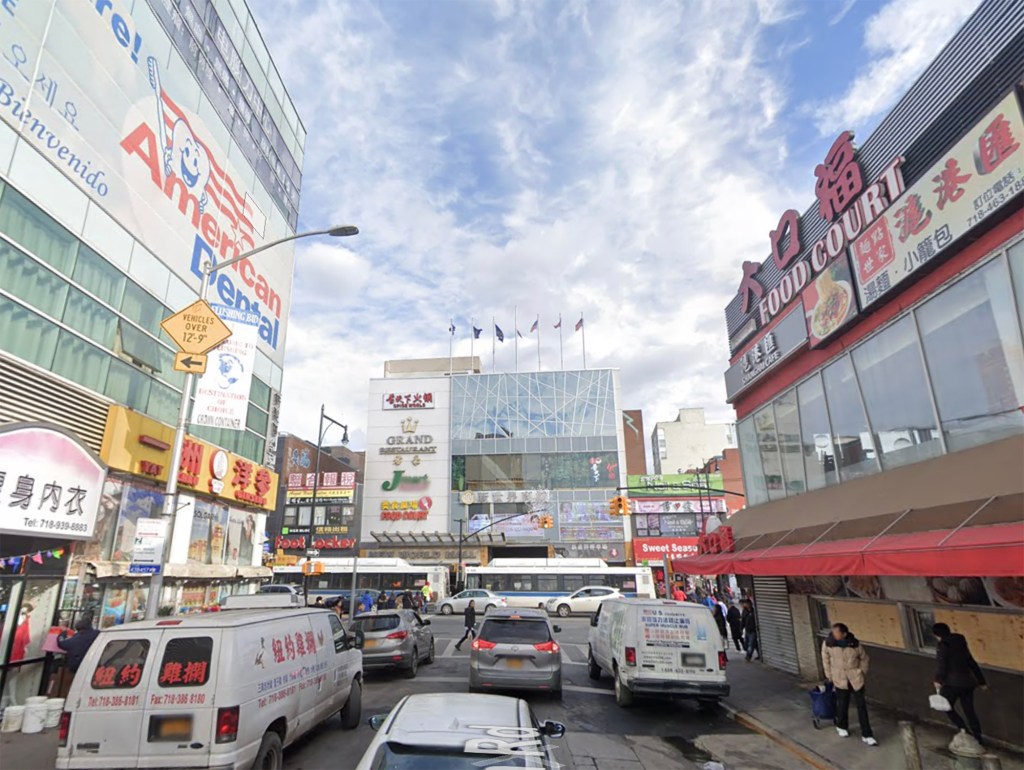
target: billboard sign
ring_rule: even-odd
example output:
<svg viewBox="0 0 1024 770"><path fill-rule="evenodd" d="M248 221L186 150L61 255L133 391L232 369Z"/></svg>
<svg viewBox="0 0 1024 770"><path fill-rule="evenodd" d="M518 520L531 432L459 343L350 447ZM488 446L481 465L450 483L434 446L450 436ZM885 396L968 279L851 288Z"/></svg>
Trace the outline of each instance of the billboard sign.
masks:
<svg viewBox="0 0 1024 770"><path fill-rule="evenodd" d="M639 563L645 561L667 561L697 555L698 551L698 537L640 537L633 540L634 559Z"/></svg>
<svg viewBox="0 0 1024 770"><path fill-rule="evenodd" d="M66 177L129 232L191 288L198 289L204 262L219 262L292 232L211 102L171 46L170 40L146 3L109 0L102 2L0 2L0 76L0 117ZM211 298L259 317L259 345L277 364L283 364L283 345L290 301L293 266L292 250L281 247L270 257L253 257L210 277ZM146 286L162 297L167 287Z"/></svg>
<svg viewBox="0 0 1024 770"><path fill-rule="evenodd" d="M857 316L858 311L849 261L845 254L838 258L804 289L802 299L806 315L810 347L817 347L844 327Z"/></svg>
<svg viewBox="0 0 1024 770"><path fill-rule="evenodd" d="M240 431L245 429L258 336L259 314L223 305L213 305L214 310L231 330L231 336L209 353L207 369L197 382L191 422L196 425Z"/></svg>

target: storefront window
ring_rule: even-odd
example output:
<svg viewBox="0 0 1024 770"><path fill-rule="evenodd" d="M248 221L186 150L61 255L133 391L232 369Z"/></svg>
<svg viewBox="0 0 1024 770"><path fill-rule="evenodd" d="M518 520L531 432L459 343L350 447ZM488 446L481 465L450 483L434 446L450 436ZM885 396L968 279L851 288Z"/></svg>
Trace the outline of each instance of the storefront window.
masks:
<svg viewBox="0 0 1024 770"><path fill-rule="evenodd" d="M7 641L15 626L15 622L18 618L17 608L20 595L23 584L21 580L11 579L0 579L0 657L7 649Z"/></svg>
<svg viewBox="0 0 1024 770"><path fill-rule="evenodd" d="M1024 329L1024 240L1017 243L1008 250L1008 255L1018 312L1022 329Z"/></svg>
<svg viewBox="0 0 1024 770"><path fill-rule="evenodd" d="M875 444L881 456L883 468L887 469L927 459L942 453L929 392L912 317L908 315L856 348L852 355L874 435Z"/></svg>
<svg viewBox="0 0 1024 770"><path fill-rule="evenodd" d="M879 470L874 444L870 433L849 357L845 356L823 370L823 379L832 429L834 447L837 455L841 480L846 481L873 473Z"/></svg>
<svg viewBox="0 0 1024 770"><path fill-rule="evenodd" d="M214 503L209 503L211 514L210 537L210 564L224 564L225 556L229 518L229 508L225 505Z"/></svg>
<svg viewBox="0 0 1024 770"><path fill-rule="evenodd" d="M111 557L112 561L130 561L132 553L137 523L140 518L157 517L161 515L164 498L163 492L154 487L131 484L125 484L122 497L117 529Z"/></svg>
<svg viewBox="0 0 1024 770"><path fill-rule="evenodd" d="M806 490L804 474L796 389L785 394L775 401L774 407L778 442L782 466L786 482L786 494L790 495L802 493Z"/></svg>
<svg viewBox="0 0 1024 770"><path fill-rule="evenodd" d="M763 472L769 500L776 500L785 497L785 488L773 411L771 405L754 414L754 422L761 459Z"/></svg>
<svg viewBox="0 0 1024 770"><path fill-rule="evenodd" d="M1002 264L997 260L976 271L924 304L917 312L918 320L943 430L950 451L966 448L1021 432L1024 427L1024 416L1018 407L1024 402L1024 361L1017 318Z"/></svg>
<svg viewBox="0 0 1024 770"><path fill-rule="evenodd" d="M189 545L187 555L188 561L193 563L206 564L210 562L210 540L211 524L215 514L212 505L204 501L196 500L194 506Z"/></svg>
<svg viewBox="0 0 1024 770"><path fill-rule="evenodd" d="M838 480L827 411L820 376L815 375L797 387L803 460L808 490L813 490L837 483Z"/></svg>
<svg viewBox="0 0 1024 770"><path fill-rule="evenodd" d="M753 418L749 417L738 424L738 433L746 499L748 506L760 504L768 501L768 493L761 461Z"/></svg>
<svg viewBox="0 0 1024 770"><path fill-rule="evenodd" d="M76 543L76 552L86 560L105 560L110 559L113 540L118 527L120 510L123 497L125 484L122 480L108 477L104 484L94 536L92 540Z"/></svg>

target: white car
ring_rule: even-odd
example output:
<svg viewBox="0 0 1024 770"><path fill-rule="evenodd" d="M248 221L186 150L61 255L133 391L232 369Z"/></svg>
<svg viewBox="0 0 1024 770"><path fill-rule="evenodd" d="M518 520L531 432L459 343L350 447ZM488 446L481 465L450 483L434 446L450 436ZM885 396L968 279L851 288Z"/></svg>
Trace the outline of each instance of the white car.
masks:
<svg viewBox="0 0 1024 770"><path fill-rule="evenodd" d="M356 728L361 718L362 656L355 636L348 634L332 611L297 606L294 596L256 595L248 600L261 609L237 609L125 624L101 631L87 653L73 681L59 724L56 768L209 768L247 770L253 767L281 770L284 748L321 722L339 713L343 727ZM246 597L236 596L225 607L246 607Z"/></svg>
<svg viewBox="0 0 1024 770"><path fill-rule="evenodd" d="M602 601L613 598L624 598L621 592L617 589L604 586L586 586L567 596L553 597L547 601L545 607L548 613L556 614L560 617L567 617L572 614L583 613L588 614L596 612Z"/></svg>
<svg viewBox="0 0 1024 770"><path fill-rule="evenodd" d="M483 614L492 609L507 607L507 598L485 589L468 589L442 601L438 608L438 612L445 615L458 614L464 614L471 599L475 602L475 608L478 614Z"/></svg>
<svg viewBox="0 0 1024 770"><path fill-rule="evenodd" d="M526 701L513 697L487 694L431 693L405 696L389 713L370 717L369 724L377 733L358 765L356 770L396 770L400 768L443 768L447 770L478 770L483 767L558 768L559 748L548 739L562 737L566 731L563 724L551 721L539 722ZM564 747L563 757L568 759L568 747Z"/></svg>

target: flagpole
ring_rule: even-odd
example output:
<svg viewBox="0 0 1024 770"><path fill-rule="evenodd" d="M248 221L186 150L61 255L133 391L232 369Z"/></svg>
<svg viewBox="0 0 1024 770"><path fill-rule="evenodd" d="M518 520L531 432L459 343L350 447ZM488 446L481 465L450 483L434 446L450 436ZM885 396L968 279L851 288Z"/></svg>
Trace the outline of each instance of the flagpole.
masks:
<svg viewBox="0 0 1024 770"><path fill-rule="evenodd" d="M537 335L537 344L538 372L541 371L541 341L539 319L539 314L538 314L535 321L536 325Z"/></svg>
<svg viewBox="0 0 1024 770"><path fill-rule="evenodd" d="M492 373L496 371L496 322L494 317L492 315Z"/></svg>
<svg viewBox="0 0 1024 770"><path fill-rule="evenodd" d="M518 323L517 306L514 306L514 324L515 336L514 340L515 344L515 370L518 374L518 342L519 336Z"/></svg>
<svg viewBox="0 0 1024 770"><path fill-rule="evenodd" d="M580 318L582 337L583 364L584 371L587 367L586 360L585 333L585 325L583 315L581 311L581 320Z"/></svg>
<svg viewBox="0 0 1024 770"><path fill-rule="evenodd" d="M564 370L564 352L562 330L562 317L559 312L559 321L558 325L559 335L560 359L560 370Z"/></svg>

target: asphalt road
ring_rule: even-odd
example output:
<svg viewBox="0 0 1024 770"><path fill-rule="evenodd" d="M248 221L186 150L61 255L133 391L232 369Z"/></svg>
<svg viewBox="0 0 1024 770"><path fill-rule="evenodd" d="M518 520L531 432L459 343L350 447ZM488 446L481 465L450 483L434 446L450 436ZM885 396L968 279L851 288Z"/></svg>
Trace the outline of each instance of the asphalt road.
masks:
<svg viewBox="0 0 1024 770"><path fill-rule="evenodd" d="M525 696L540 720L550 719L565 723L569 740L560 743L559 762L573 767L564 755L581 754L569 744L580 745L580 736L587 734L618 736L655 736L663 738L680 751L678 763L667 763L665 767L695 766L688 761L700 758L689 743L698 736L724 733L743 734L747 732L720 712L709 714L699 712L692 702L638 701L633 708L626 710L615 706L611 679L604 677L597 683L588 679L586 666L588 618L552 619L563 629L556 635L563 652L563 695L561 702L542 694ZM355 730L345 731L334 717L286 750L285 767L291 770L345 770L356 766L374 736L365 719L374 714L386 713L405 695L416 693L447 692L466 692L468 683L468 642L459 653L453 646L461 636L462 617L431 616L437 655L434 665L421 665L416 679L406 679L401 673L373 672L366 673L363 697L363 724ZM595 767L578 761L581 766Z"/></svg>

